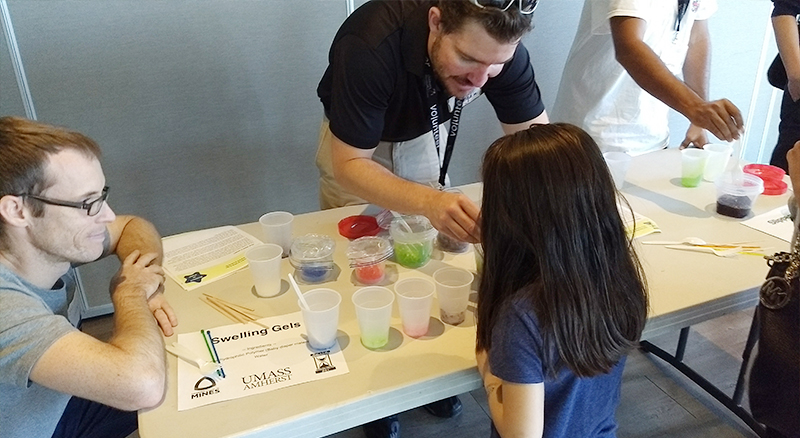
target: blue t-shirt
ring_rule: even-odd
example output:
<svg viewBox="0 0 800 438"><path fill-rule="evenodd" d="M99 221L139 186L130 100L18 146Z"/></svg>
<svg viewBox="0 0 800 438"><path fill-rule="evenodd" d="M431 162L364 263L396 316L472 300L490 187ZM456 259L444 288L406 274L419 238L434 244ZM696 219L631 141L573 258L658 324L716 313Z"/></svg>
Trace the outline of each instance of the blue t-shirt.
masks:
<svg viewBox="0 0 800 438"><path fill-rule="evenodd" d="M492 344L489 354L489 363L493 374L505 381L522 384L544 383L545 397L543 438L599 437L606 438L616 437L615 411L619 403L624 357L609 373L588 378L580 378L564 366L556 378L552 378L543 367L541 358L544 354L538 321L530 303L518 298L501 312L492 331ZM500 437L493 424L492 437Z"/></svg>

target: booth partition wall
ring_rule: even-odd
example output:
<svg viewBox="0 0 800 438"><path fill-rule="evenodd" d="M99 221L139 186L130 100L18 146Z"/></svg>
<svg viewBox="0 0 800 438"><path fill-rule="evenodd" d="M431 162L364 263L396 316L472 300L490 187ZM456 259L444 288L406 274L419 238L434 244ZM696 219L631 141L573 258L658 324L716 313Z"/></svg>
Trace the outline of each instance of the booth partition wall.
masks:
<svg viewBox="0 0 800 438"><path fill-rule="evenodd" d="M316 95L316 85L326 66L329 43L350 9L364 3L358 0L1 0L4 37L0 43L0 114L25 116L75 129L97 139L103 150L103 165L111 192L110 203L118 214L135 214L150 219L164 236L201 228L255 221L265 211L286 210L297 214L317 209L317 175L314 160L322 108ZM710 22L713 50L711 97L728 97L746 114L753 107L746 158L755 162L763 139L766 160L774 143L777 115L769 112L778 102L770 102L771 90L758 71L763 48L769 61L776 51L769 28L770 0L718 0L720 9ZM546 106L551 108L584 0L542 0L534 18L535 29L522 40L530 53ZM450 172L453 184L476 182L482 152L502 132L487 101L483 98L466 107ZM81 268L86 317L112 311L106 286L118 263L111 260ZM688 124L679 114L672 118L674 146L679 143Z"/></svg>

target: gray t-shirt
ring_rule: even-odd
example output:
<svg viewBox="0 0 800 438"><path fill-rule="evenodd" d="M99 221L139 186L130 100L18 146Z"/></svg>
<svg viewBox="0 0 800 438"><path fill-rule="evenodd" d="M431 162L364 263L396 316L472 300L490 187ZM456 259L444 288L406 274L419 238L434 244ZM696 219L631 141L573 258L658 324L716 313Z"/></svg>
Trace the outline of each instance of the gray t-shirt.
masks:
<svg viewBox="0 0 800 438"><path fill-rule="evenodd" d="M54 430L71 396L43 387L29 380L31 369L42 355L56 340L75 330L80 320L80 310L75 294L75 271L71 269L50 289L41 289L29 283L0 263L0 438L51 437Z"/></svg>

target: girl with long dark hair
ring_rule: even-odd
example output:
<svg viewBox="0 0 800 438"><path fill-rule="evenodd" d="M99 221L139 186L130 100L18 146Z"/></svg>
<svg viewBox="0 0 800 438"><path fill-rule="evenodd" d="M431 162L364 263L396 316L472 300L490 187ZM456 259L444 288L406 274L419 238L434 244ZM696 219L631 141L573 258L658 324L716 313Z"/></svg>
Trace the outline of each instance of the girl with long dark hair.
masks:
<svg viewBox="0 0 800 438"><path fill-rule="evenodd" d="M636 346L646 321L648 301L644 276L617 209L615 188L598 146L584 130L569 124L538 125L497 140L486 152L483 163L483 191L481 232L485 255L483 273L479 289L477 336L477 360L488 396L493 425L492 436L515 437L614 437L616 432L615 411L618 404L622 372L627 352Z"/></svg>

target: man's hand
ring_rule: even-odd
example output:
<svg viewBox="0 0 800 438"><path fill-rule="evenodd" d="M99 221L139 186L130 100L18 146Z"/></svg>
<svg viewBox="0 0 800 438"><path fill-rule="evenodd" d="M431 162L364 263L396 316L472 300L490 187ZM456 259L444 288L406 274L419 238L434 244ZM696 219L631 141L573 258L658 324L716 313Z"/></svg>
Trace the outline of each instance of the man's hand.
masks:
<svg viewBox="0 0 800 438"><path fill-rule="evenodd" d="M143 293L148 300L161 286L164 280L164 272L161 266L152 262L159 256L155 253L151 253L140 255L139 250L134 250L125 259L122 263L121 267L112 280L110 286L112 295L121 290L131 290Z"/></svg>
<svg viewBox="0 0 800 438"><path fill-rule="evenodd" d="M720 140L731 141L739 138L744 128L744 123L740 112L734 104L725 98L720 100L708 101L693 107L687 111L687 116L692 124L707 129Z"/></svg>
<svg viewBox="0 0 800 438"><path fill-rule="evenodd" d="M159 325L163 334L167 337L172 336L174 332L173 328L179 324L176 315L164 296L162 290L160 290L149 297L148 304L150 309Z"/></svg>
<svg viewBox="0 0 800 438"><path fill-rule="evenodd" d="M434 197L434 201L428 205L425 215L436 229L455 239L465 242L476 243L480 242L480 209L470 198L463 194L439 191Z"/></svg>
<svg viewBox="0 0 800 438"><path fill-rule="evenodd" d="M708 143L707 137L705 131L702 127L697 126L693 124L690 124L683 141L680 145L680 149L684 149L691 146L702 148Z"/></svg>

